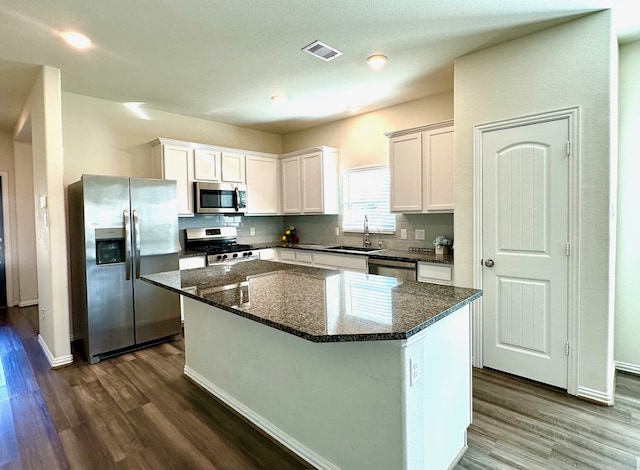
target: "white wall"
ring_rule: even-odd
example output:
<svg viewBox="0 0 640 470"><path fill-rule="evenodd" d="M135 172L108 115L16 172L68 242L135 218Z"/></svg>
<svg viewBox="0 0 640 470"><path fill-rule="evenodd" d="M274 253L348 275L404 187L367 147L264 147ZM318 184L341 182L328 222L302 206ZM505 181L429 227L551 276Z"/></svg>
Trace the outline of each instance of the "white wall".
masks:
<svg viewBox="0 0 640 470"><path fill-rule="evenodd" d="M637 187L640 176L640 159L637 152L640 147L640 41L624 45L620 48L619 129L619 169L617 261L616 286L615 331L615 358L617 367L624 370L640 373L640 252L638 248L640 237L640 194Z"/></svg>
<svg viewBox="0 0 640 470"><path fill-rule="evenodd" d="M15 129L14 139L20 141L31 141L33 153L33 168L34 200L40 201L41 196L47 198L46 208L36 208L35 220L39 305L40 309L39 330L39 340L52 366L59 366L72 362L69 333L69 305L68 292L64 193L63 176L62 119L61 108L61 79L59 70L49 67L42 67L41 72L32 89Z"/></svg>
<svg viewBox="0 0 640 470"><path fill-rule="evenodd" d="M19 293L17 299L19 306L35 305L38 301L38 282L36 256L35 221L35 214L33 180L33 155L31 142L16 142L14 144L14 163L16 187L15 195L16 215L16 231L17 235L14 239L17 246L17 258L16 263L19 267L18 277L16 282Z"/></svg>
<svg viewBox="0 0 640 470"><path fill-rule="evenodd" d="M611 225L610 210L615 201L610 195L613 151L616 139L611 129L616 120L612 107L617 103L612 91L616 78L615 65L617 46L612 33L610 11L599 13L462 57L455 64L456 190L455 235L456 256L455 271L456 284L466 286L473 285L474 242L473 221L473 126L566 107L580 106L580 241L579 304L579 386L607 396L613 395L613 371L612 318L609 268L612 261L609 250Z"/></svg>
<svg viewBox="0 0 640 470"><path fill-rule="evenodd" d="M384 134L388 132L412 128L441 121L453 119L453 92L447 92L433 96L334 122L313 128L284 135L282 139L282 153L324 145L340 149L340 170L371 165L388 164L388 140Z"/></svg>
<svg viewBox="0 0 640 470"><path fill-rule="evenodd" d="M144 110L151 119L145 120L141 119L120 103L63 92L63 128L65 160L64 169L64 186L79 180L82 174L93 174L144 177L152 177L150 141L162 137L271 153L281 153L281 136L154 110Z"/></svg>

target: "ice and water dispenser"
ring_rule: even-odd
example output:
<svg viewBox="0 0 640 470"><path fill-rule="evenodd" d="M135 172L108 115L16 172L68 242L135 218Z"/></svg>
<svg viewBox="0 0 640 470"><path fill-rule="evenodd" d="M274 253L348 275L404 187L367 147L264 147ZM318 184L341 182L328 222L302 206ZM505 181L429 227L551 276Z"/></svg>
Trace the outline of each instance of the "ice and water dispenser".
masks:
<svg viewBox="0 0 640 470"><path fill-rule="evenodd" d="M100 265L120 263L125 263L125 230L121 228L95 228L96 250L96 264Z"/></svg>

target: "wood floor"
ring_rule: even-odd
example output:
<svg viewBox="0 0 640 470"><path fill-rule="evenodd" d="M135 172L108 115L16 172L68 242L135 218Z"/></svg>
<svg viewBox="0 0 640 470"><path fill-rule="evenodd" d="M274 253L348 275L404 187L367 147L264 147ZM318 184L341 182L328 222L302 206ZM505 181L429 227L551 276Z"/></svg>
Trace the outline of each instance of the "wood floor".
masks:
<svg viewBox="0 0 640 470"><path fill-rule="evenodd" d="M0 310L0 469L225 469L300 469L309 467L247 424L202 390L183 378L184 350L182 341L165 344L115 358L90 366L81 360L60 370L50 370L37 341L37 312L35 308ZM579 400L560 391L489 370L474 370L474 421L468 433L469 448L456 469L625 469L640 470L640 377L617 374L616 407L604 407Z"/></svg>

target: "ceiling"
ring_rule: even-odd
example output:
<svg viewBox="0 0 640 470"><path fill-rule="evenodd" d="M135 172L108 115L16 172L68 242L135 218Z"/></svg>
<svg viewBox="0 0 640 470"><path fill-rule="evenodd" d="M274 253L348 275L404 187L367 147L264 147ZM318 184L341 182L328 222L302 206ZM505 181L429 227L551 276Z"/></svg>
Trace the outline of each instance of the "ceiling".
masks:
<svg viewBox="0 0 640 470"><path fill-rule="evenodd" d="M615 25L620 42L640 40L640 17L635 10L636 0L397 0L155 0L151 2L124 0L2 0L0 22L0 130L11 132L37 75L37 65L48 65L61 69L64 91L120 102L140 102L143 110L160 110L279 134L283 134L351 116L346 106L359 105L362 113L453 89L453 60L465 54L605 8L613 8ZM86 51L71 50L58 36L60 30L75 29L93 38L93 47ZM344 53L327 63L300 49L318 39ZM373 53L383 53L390 58L384 69L370 70L364 60ZM285 94L289 101L276 104L269 99L272 95Z"/></svg>

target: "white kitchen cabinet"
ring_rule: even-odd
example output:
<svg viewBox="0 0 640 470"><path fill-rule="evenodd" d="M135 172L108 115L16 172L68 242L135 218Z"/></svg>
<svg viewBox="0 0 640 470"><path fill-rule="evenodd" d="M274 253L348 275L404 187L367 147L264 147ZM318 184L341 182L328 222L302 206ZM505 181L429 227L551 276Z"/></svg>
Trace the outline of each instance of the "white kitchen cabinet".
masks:
<svg viewBox="0 0 640 470"><path fill-rule="evenodd" d="M295 264L307 266L313 266L313 259L314 253L310 251L296 249L284 248L278 248L278 261L285 263L291 264Z"/></svg>
<svg viewBox="0 0 640 470"><path fill-rule="evenodd" d="M450 212L454 211L454 137L453 122L448 121L437 124L386 134L389 138L391 185L391 212L410 213Z"/></svg>
<svg viewBox="0 0 640 470"><path fill-rule="evenodd" d="M283 214L339 214L338 176L338 150L326 146L289 153L281 156Z"/></svg>
<svg viewBox="0 0 640 470"><path fill-rule="evenodd" d="M179 269L182 270L201 268L206 266L206 256L204 255L202 256L195 256L183 257L179 259Z"/></svg>
<svg viewBox="0 0 640 470"><path fill-rule="evenodd" d="M285 214L296 214L302 212L301 193L300 156L286 158L281 160L282 176L282 212Z"/></svg>
<svg viewBox="0 0 640 470"><path fill-rule="evenodd" d="M193 203L194 155L193 148L187 143L181 143L164 139L158 139L151 144L153 147L152 154L154 177L162 179L166 179L175 180L177 184L177 190L178 216L193 216Z"/></svg>
<svg viewBox="0 0 640 470"><path fill-rule="evenodd" d="M423 262L418 262L418 267L417 280L421 282L428 282L438 284L449 285L453 285L453 278L452 274L453 266L451 265Z"/></svg>
<svg viewBox="0 0 640 470"><path fill-rule="evenodd" d="M194 167L195 179L201 181L206 181L217 182L221 181L221 151L214 149L202 148L194 149L194 158L195 162Z"/></svg>
<svg viewBox="0 0 640 470"><path fill-rule="evenodd" d="M264 249L260 249L258 252L260 261L261 260L277 260L278 255L277 254L276 249L272 248L268 248Z"/></svg>
<svg viewBox="0 0 640 470"><path fill-rule="evenodd" d="M275 158L247 155L246 160L247 207L247 215L279 215L279 181L278 160Z"/></svg>
<svg viewBox="0 0 640 470"><path fill-rule="evenodd" d="M222 151L221 156L221 178L223 182L246 183L245 168L245 155L243 154Z"/></svg>
<svg viewBox="0 0 640 470"><path fill-rule="evenodd" d="M333 269L341 269L366 273L367 271L367 256L329 253L323 252L314 252L313 255L314 267Z"/></svg>

